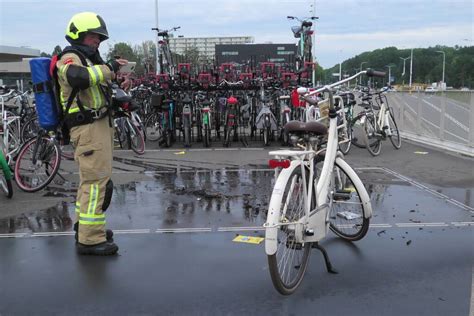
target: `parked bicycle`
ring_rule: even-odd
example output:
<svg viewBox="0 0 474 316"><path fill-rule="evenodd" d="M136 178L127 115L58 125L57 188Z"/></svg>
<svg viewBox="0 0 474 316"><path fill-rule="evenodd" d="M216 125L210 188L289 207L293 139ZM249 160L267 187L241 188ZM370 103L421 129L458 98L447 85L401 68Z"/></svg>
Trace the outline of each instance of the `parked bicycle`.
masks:
<svg viewBox="0 0 474 316"><path fill-rule="evenodd" d="M388 138L391 142L395 149L401 148L401 139L399 130L395 118L393 109L389 106L385 91L379 91L381 92L369 93L367 92L362 98L363 103L359 104L365 109L354 118L352 126L357 125L361 126L363 131L362 134L365 146L370 153L374 156L380 155L382 142ZM375 103L372 101L375 96Z"/></svg>
<svg viewBox="0 0 474 316"><path fill-rule="evenodd" d="M318 103L310 96L319 93L327 93L327 100L329 104L329 128L318 122L306 122L292 121L286 124L285 129L290 135L290 142L303 150L281 150L269 152L276 158L269 161L270 167L277 168L275 183L270 200L265 230L265 251L268 257L269 269L273 284L279 293L286 295L293 294L301 283L307 267L311 248L315 247L323 253L328 272L335 273L326 251L319 243L326 235L329 228L344 240L353 241L362 239L367 233L372 212L370 198L362 182L356 173L343 159L343 155L338 152L337 111L334 105L333 88L365 74L369 76L384 76L384 73L369 70L360 72L351 77L308 93L307 88L299 88L299 93L304 95L304 99L311 104ZM327 142L323 141L327 136Z"/></svg>
<svg viewBox="0 0 474 316"><path fill-rule="evenodd" d="M168 30L161 30L157 28L153 28L151 29L157 31L157 36L163 38L158 41L159 47L159 56L158 56L160 67L160 74L167 73L174 76L175 72L175 66L172 54L169 45L169 41L170 33L179 29L180 29L180 26L174 27Z"/></svg>
<svg viewBox="0 0 474 316"><path fill-rule="evenodd" d="M301 19L297 17L291 16L287 16L288 19L300 21L298 22L302 23L298 26L293 26L291 29L293 33L295 38L299 38L297 51L296 58L296 70L302 70L305 66L305 62L312 62L312 41L311 37L313 33L311 29L313 24L311 21L317 20L319 18L315 16L308 17Z"/></svg>

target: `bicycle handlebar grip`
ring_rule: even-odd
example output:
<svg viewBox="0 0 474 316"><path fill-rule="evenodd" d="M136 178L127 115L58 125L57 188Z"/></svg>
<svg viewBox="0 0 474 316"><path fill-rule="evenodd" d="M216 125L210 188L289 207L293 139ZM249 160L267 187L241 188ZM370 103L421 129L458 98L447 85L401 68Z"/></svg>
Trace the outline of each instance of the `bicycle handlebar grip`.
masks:
<svg viewBox="0 0 474 316"><path fill-rule="evenodd" d="M305 94L309 92L309 89L304 87L299 87L298 89L297 87L297 92L300 96L301 95Z"/></svg>
<svg viewBox="0 0 474 316"><path fill-rule="evenodd" d="M305 95L304 100L307 102L311 105L317 105L318 103L318 101L310 96L306 96Z"/></svg>
<svg viewBox="0 0 474 316"><path fill-rule="evenodd" d="M381 78L385 77L386 73L387 72L377 71L376 71L372 69L368 69L366 73L368 77L383 77Z"/></svg>
<svg viewBox="0 0 474 316"><path fill-rule="evenodd" d="M0 85L0 89L5 90L16 90L17 88L17 86L15 85Z"/></svg>

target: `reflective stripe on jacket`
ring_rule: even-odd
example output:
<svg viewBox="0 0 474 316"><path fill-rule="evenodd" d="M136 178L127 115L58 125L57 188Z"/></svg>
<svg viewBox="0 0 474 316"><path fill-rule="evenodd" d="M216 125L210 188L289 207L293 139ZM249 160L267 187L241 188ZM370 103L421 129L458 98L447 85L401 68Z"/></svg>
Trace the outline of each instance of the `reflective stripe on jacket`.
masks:
<svg viewBox="0 0 474 316"><path fill-rule="evenodd" d="M87 59L88 67L83 65L79 56L74 53L65 53L56 64L58 71L58 78L61 90L60 97L63 108L65 109L67 101L73 89L73 85L80 83L81 90L79 91L78 96L85 109L89 109L98 110L107 104L106 97L100 88L107 90L109 89L106 83L112 79L114 73L105 65L94 65L91 61ZM70 108L69 113L79 112L76 99L75 98Z"/></svg>

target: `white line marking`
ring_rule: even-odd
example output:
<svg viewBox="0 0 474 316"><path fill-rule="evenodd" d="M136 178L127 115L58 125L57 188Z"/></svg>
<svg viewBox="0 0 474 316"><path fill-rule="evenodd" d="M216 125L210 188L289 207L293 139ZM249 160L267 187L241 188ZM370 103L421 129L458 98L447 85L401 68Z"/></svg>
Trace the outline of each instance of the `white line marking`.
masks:
<svg viewBox="0 0 474 316"><path fill-rule="evenodd" d="M27 236L27 234L25 233L12 233L10 234L0 234L0 238L19 238Z"/></svg>
<svg viewBox="0 0 474 316"><path fill-rule="evenodd" d="M474 222L452 222L450 223L454 226L473 226L474 224Z"/></svg>
<svg viewBox="0 0 474 316"><path fill-rule="evenodd" d="M71 236L75 234L75 232L39 232L37 233L33 233L32 236L35 237L43 237L60 236Z"/></svg>
<svg viewBox="0 0 474 316"><path fill-rule="evenodd" d="M113 230L114 234L144 234L149 233L152 231L149 229L131 229L129 230Z"/></svg>
<svg viewBox="0 0 474 316"><path fill-rule="evenodd" d="M413 185L430 193L440 198L445 200L450 203L463 209L466 210L474 211L474 208L471 207L451 198L428 187L396 172L390 169L384 167L380 169L382 169L391 174L397 177L402 180L406 181Z"/></svg>
<svg viewBox="0 0 474 316"><path fill-rule="evenodd" d="M449 224L441 222L439 223L396 223L395 225L398 227L448 227L449 225Z"/></svg>
<svg viewBox="0 0 474 316"><path fill-rule="evenodd" d="M154 232L157 233L187 233L208 232L212 232L212 229L210 228L179 228L173 229L169 228L171 229L158 229Z"/></svg>
<svg viewBox="0 0 474 316"><path fill-rule="evenodd" d="M240 149L236 148L216 148L215 151L237 151Z"/></svg>
<svg viewBox="0 0 474 316"><path fill-rule="evenodd" d="M217 232L239 231L260 231L265 230L265 228L261 226L256 226L258 227L222 227L218 228Z"/></svg>
<svg viewBox="0 0 474 316"><path fill-rule="evenodd" d="M371 224L370 223L369 228L389 228L393 227L393 225L387 224Z"/></svg>

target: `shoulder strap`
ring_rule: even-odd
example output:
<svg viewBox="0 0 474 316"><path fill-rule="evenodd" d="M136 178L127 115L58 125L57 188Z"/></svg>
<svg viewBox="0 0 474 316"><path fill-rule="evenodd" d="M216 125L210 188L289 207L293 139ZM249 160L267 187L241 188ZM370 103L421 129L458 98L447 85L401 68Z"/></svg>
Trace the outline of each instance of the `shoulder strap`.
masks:
<svg viewBox="0 0 474 316"><path fill-rule="evenodd" d="M52 63L54 60L54 65L50 66L53 70L50 69L51 74L55 81L59 92L59 86L57 78L57 73L56 62L62 58L62 56L68 53L72 53L76 55L80 58L82 65L87 67L88 66L86 58L83 53L78 50L71 47L67 47L59 54L52 57ZM73 101L77 96L77 104L81 112L85 112L85 109L82 104L78 96L80 90L74 87L68 99L66 104L66 108L63 114L63 116L68 113L71 106L72 106ZM60 112L62 113L62 106L60 101L59 103L61 110Z"/></svg>

